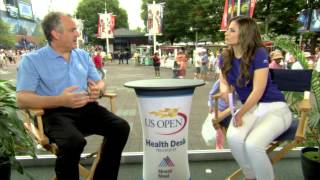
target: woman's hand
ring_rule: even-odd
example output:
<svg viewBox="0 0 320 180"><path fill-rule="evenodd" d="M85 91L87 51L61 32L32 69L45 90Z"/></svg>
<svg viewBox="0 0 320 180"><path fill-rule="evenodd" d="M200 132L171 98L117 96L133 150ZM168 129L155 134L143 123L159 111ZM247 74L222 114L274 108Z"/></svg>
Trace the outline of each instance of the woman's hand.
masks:
<svg viewBox="0 0 320 180"><path fill-rule="evenodd" d="M242 119L242 115L240 113L236 113L233 120L234 120L233 123L235 127L239 127L242 126L243 122Z"/></svg>

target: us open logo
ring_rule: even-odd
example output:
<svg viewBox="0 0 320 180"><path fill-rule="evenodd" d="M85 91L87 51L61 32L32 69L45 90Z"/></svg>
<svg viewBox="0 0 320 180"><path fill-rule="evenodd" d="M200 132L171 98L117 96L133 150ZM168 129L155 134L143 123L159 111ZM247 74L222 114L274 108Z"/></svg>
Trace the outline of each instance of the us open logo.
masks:
<svg viewBox="0 0 320 180"><path fill-rule="evenodd" d="M152 128L155 133L162 135L171 135L176 134L183 130L186 127L187 123L187 117L184 113L180 112L178 112L178 108L165 108L157 111L153 111L149 113L151 116L145 118L145 126L148 128Z"/></svg>

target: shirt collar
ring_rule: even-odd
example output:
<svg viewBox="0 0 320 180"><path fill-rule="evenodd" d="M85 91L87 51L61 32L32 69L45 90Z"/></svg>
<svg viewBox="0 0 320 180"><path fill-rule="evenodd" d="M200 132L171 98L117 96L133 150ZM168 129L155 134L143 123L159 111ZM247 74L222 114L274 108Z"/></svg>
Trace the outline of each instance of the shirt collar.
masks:
<svg viewBox="0 0 320 180"><path fill-rule="evenodd" d="M51 59L58 59L56 58L61 57L61 55L59 55L48 43L46 46L48 57Z"/></svg>
<svg viewBox="0 0 320 180"><path fill-rule="evenodd" d="M48 44L47 43L46 47L49 58L53 59L62 58L64 58L59 54ZM71 50L70 53L70 58L71 58L73 50Z"/></svg>

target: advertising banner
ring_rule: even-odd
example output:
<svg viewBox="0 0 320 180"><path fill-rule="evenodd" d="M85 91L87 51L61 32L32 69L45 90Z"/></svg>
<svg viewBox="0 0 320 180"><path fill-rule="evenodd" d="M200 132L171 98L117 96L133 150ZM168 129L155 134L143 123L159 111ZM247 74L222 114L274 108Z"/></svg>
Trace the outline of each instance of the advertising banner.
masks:
<svg viewBox="0 0 320 180"><path fill-rule="evenodd" d="M254 10L255 8L256 0L251 0L250 5L250 14L249 12L250 17L253 17Z"/></svg>
<svg viewBox="0 0 320 180"><path fill-rule="evenodd" d="M84 25L83 24L83 20L79 19L74 19L74 20L76 24L77 30L79 32L79 36L78 39L84 40L83 39L83 29Z"/></svg>
<svg viewBox="0 0 320 180"><path fill-rule="evenodd" d="M226 30L228 21L228 2L230 1L226 0L225 1L224 10L221 23L221 30Z"/></svg>
<svg viewBox="0 0 320 180"><path fill-rule="evenodd" d="M297 20L301 26L299 27L297 31L300 32L304 32L308 31L309 17L309 10L305 9L301 11L297 19Z"/></svg>
<svg viewBox="0 0 320 180"><path fill-rule="evenodd" d="M224 10L221 23L221 30L225 31L226 30L228 21L233 17L240 15L248 16L252 17L253 15L256 2L256 0L225 0ZM240 10L238 14L238 11L238 4L240 4Z"/></svg>
<svg viewBox="0 0 320 180"><path fill-rule="evenodd" d="M147 30L148 34L154 34L158 35L162 33L162 28L163 10L163 4L149 4L147 5L148 9L147 24ZM155 22L153 22L153 17L154 15Z"/></svg>
<svg viewBox="0 0 320 180"><path fill-rule="evenodd" d="M188 135L189 117L192 100L193 90L190 90L190 93L185 94L181 93L172 94L168 96L156 96L154 97L146 96L142 93L138 93L138 102L139 108L143 131L143 148L144 152L143 163L143 180L161 180L165 179L170 180L190 180L190 175L187 150L188 148Z"/></svg>
<svg viewBox="0 0 320 180"><path fill-rule="evenodd" d="M111 14L110 14L109 18L110 18L109 28L109 32L108 33L110 37L113 37L114 35L115 28L116 16Z"/></svg>
<svg viewBox="0 0 320 180"><path fill-rule="evenodd" d="M30 1L23 0L19 0L21 1L18 1L19 14L21 18L30 19L28 20L33 20L33 12L32 7Z"/></svg>
<svg viewBox="0 0 320 180"><path fill-rule="evenodd" d="M99 12L98 21L98 29L97 38L105 39L106 37L111 38L113 38L115 26L115 16L111 14L113 13L101 14Z"/></svg>

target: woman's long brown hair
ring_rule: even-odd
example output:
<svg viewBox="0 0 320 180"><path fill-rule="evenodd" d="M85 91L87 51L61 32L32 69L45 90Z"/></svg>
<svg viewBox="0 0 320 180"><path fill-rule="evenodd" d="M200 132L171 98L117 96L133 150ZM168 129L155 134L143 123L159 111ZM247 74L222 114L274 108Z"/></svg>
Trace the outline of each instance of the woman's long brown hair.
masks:
<svg viewBox="0 0 320 180"><path fill-rule="evenodd" d="M245 16L236 16L238 17L231 18L229 22L229 24L234 21L239 25L239 40L240 46L242 49L243 54L241 58L240 69L240 75L237 79L237 84L242 87L247 85L252 77L251 76L249 70L252 60L256 50L260 47L263 47L260 34L258 27L256 23L252 18ZM223 65L221 70L224 77L225 78L227 78L227 75L232 67L231 63L234 57L234 53L233 48L229 47L223 50Z"/></svg>

